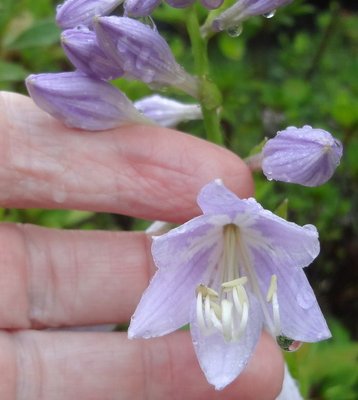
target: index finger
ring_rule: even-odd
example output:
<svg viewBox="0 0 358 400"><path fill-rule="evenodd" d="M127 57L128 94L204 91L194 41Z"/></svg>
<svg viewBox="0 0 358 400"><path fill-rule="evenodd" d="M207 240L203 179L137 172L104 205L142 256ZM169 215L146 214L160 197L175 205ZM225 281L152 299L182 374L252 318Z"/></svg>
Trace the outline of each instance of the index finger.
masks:
<svg viewBox="0 0 358 400"><path fill-rule="evenodd" d="M201 187L213 179L220 178L224 180L224 184L243 198L252 194L253 187L250 173L244 162L228 150L183 133L155 126L126 126L108 131L96 133L67 128L37 107L30 98L17 94L0 92L0 126L2 126L0 138L0 206L26 208L31 207L76 209L119 213L152 220L157 219L178 222L188 219L199 213L195 199Z"/></svg>

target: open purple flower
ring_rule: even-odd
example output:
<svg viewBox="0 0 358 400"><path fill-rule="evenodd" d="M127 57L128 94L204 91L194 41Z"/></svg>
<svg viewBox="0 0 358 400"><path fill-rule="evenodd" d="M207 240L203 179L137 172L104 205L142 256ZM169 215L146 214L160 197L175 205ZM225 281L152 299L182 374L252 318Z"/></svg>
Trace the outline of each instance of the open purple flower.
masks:
<svg viewBox="0 0 358 400"><path fill-rule="evenodd" d="M343 150L341 142L333 137L329 132L306 125L302 128L290 127L278 133L274 138L267 141L262 152L262 169L267 178L285 182L295 183L311 187L321 185L330 179L340 162Z"/></svg>
<svg viewBox="0 0 358 400"><path fill-rule="evenodd" d="M277 340L281 347L291 351L298 347L298 341L312 342L330 338L330 333L315 297L302 268L310 264L319 252L319 242L316 228L311 225L299 226L283 219L262 208L254 199L242 200L227 189L219 180L205 185L198 197L198 203L204 214L165 234L154 238L152 252L158 270L144 294L132 318L128 333L130 338L148 338L168 334L189 322L194 346L201 366L209 382L218 389L222 389L236 378L245 367L259 339L262 329L266 328Z"/></svg>

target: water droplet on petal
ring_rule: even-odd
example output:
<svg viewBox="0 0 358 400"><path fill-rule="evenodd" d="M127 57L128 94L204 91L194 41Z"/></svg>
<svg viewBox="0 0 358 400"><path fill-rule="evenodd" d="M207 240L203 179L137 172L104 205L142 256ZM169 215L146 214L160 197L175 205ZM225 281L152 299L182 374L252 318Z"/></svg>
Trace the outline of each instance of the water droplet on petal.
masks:
<svg viewBox="0 0 358 400"><path fill-rule="evenodd" d="M266 18L269 19L273 17L274 17L274 16L276 12L276 10L273 10L269 12L262 15Z"/></svg>
<svg viewBox="0 0 358 400"><path fill-rule="evenodd" d="M277 343L281 349L288 352L292 352L296 351L301 347L303 343L301 342L282 335L280 335L276 337L276 339Z"/></svg>
<svg viewBox="0 0 358 400"><path fill-rule="evenodd" d="M241 34L243 29L241 24L236 26L231 27L226 30L227 34L231 37L237 37Z"/></svg>

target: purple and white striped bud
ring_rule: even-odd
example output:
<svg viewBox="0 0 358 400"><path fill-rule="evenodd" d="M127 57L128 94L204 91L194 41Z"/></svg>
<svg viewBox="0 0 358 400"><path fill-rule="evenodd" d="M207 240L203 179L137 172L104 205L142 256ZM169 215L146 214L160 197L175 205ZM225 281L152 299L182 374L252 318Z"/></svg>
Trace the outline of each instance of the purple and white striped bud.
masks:
<svg viewBox="0 0 358 400"><path fill-rule="evenodd" d="M184 8L191 5L196 1L194 0L165 0L169 5L175 8Z"/></svg>
<svg viewBox="0 0 358 400"><path fill-rule="evenodd" d="M84 27L66 30L61 33L61 44L68 58L75 67L82 72L92 77L100 79L111 80L119 77L124 74L123 70L117 65L113 65L112 61L108 59L97 43L96 36L94 32L83 26Z"/></svg>
<svg viewBox="0 0 358 400"><path fill-rule="evenodd" d="M163 97L159 95L152 95L139 100L134 103L135 107L142 113L150 119L154 121L158 124L165 127L175 127L181 122L192 120L201 119L202 117L201 107L197 104L185 104L169 98Z"/></svg>
<svg viewBox="0 0 358 400"><path fill-rule="evenodd" d="M133 17L139 17L146 16L150 15L159 4L160 4L161 0L126 0L124 4L125 15Z"/></svg>
<svg viewBox="0 0 358 400"><path fill-rule="evenodd" d="M124 17L111 16L97 18L94 23L97 36L97 40L100 46L109 58L124 70L126 78L135 79L140 80L154 87L163 86L174 86L195 97L198 97L198 80L186 72L176 61L166 41L161 37L156 29L130 18Z"/></svg>
<svg viewBox="0 0 358 400"><path fill-rule="evenodd" d="M277 133L276 137L267 141L262 152L262 170L266 177L270 180L274 179L279 181L295 183L311 187L321 185L330 179L339 163L343 152L342 144L329 133L321 129L315 129L310 126L305 126L301 128L291 127Z"/></svg>
<svg viewBox="0 0 358 400"><path fill-rule="evenodd" d="M293 1L294 0L238 0L234 5L230 7L217 17L213 20L212 28L216 31L229 30L236 27L240 26L243 21L250 17L258 15L263 15L267 17L272 17L276 9L285 5Z"/></svg>
<svg viewBox="0 0 358 400"><path fill-rule="evenodd" d="M48 73L36 75L30 75L26 80L26 84L29 94L37 105L42 109L63 122L68 126L93 131L111 129L125 124L136 123L152 123L141 114L140 114L127 97L117 89L106 82L102 80L93 79L79 72L67 72L63 73Z"/></svg>
<svg viewBox="0 0 358 400"><path fill-rule="evenodd" d="M208 9L215 9L221 6L222 5L224 0L201 0L202 5Z"/></svg>
<svg viewBox="0 0 358 400"><path fill-rule="evenodd" d="M58 25L63 29L75 28L75 27L80 25L91 26L94 16L100 16L107 15L115 8L123 2L123 0L67 0L62 4L58 5L56 11L56 20Z"/></svg>

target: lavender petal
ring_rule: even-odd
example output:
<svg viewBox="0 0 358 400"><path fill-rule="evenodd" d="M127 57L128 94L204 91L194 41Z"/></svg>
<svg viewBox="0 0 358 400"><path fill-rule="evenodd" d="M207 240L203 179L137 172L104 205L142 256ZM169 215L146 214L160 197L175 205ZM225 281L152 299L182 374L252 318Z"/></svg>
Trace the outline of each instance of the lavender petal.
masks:
<svg viewBox="0 0 358 400"><path fill-rule="evenodd" d="M314 342L330 338L331 334L328 328L324 317L317 302L315 295L302 268L292 269L287 269L285 266L272 263L263 252L257 251L254 254L255 269L260 282L261 290L266 293L270 284L271 277L274 273L277 277L277 291L281 329L283 335L298 341L307 342Z"/></svg>
<svg viewBox="0 0 358 400"><path fill-rule="evenodd" d="M221 390L239 376L239 375L246 366L255 348L261 334L263 317L261 310L257 301L253 296L249 294L250 308L250 313L247 326L242 337L238 341L232 342L226 342L222 334L219 332L206 336L202 332L198 324L196 317L196 308L194 303L191 307L191 317L190 326L193 343L200 365L209 383L215 386L216 390Z"/></svg>
<svg viewBox="0 0 358 400"><path fill-rule="evenodd" d="M261 210L262 208L254 199L242 200L232 192L224 186L223 182L219 179L216 179L203 187L200 192L197 198L198 205L202 210L204 214L227 214L233 217L239 213L245 213L245 212L254 214Z"/></svg>
<svg viewBox="0 0 358 400"><path fill-rule="evenodd" d="M166 253L167 262L171 263L158 270L144 293L138 306L132 318L128 333L129 338L136 338L141 337L146 338L164 335L177 329L189 322L190 306L196 295L196 287L204 280L207 273L207 269L210 265L217 262L216 251L217 244L213 243L210 247L205 242L202 246L195 249L191 249L191 255L187 258L180 253L180 248L175 252L171 254ZM156 255L167 249L156 249Z"/></svg>
<svg viewBox="0 0 358 400"><path fill-rule="evenodd" d="M261 210L258 216L249 227L248 235L245 239L250 249L260 251L279 268L301 267L305 267L311 263L319 254L320 248L317 229L312 225L300 226L279 217L267 210Z"/></svg>

